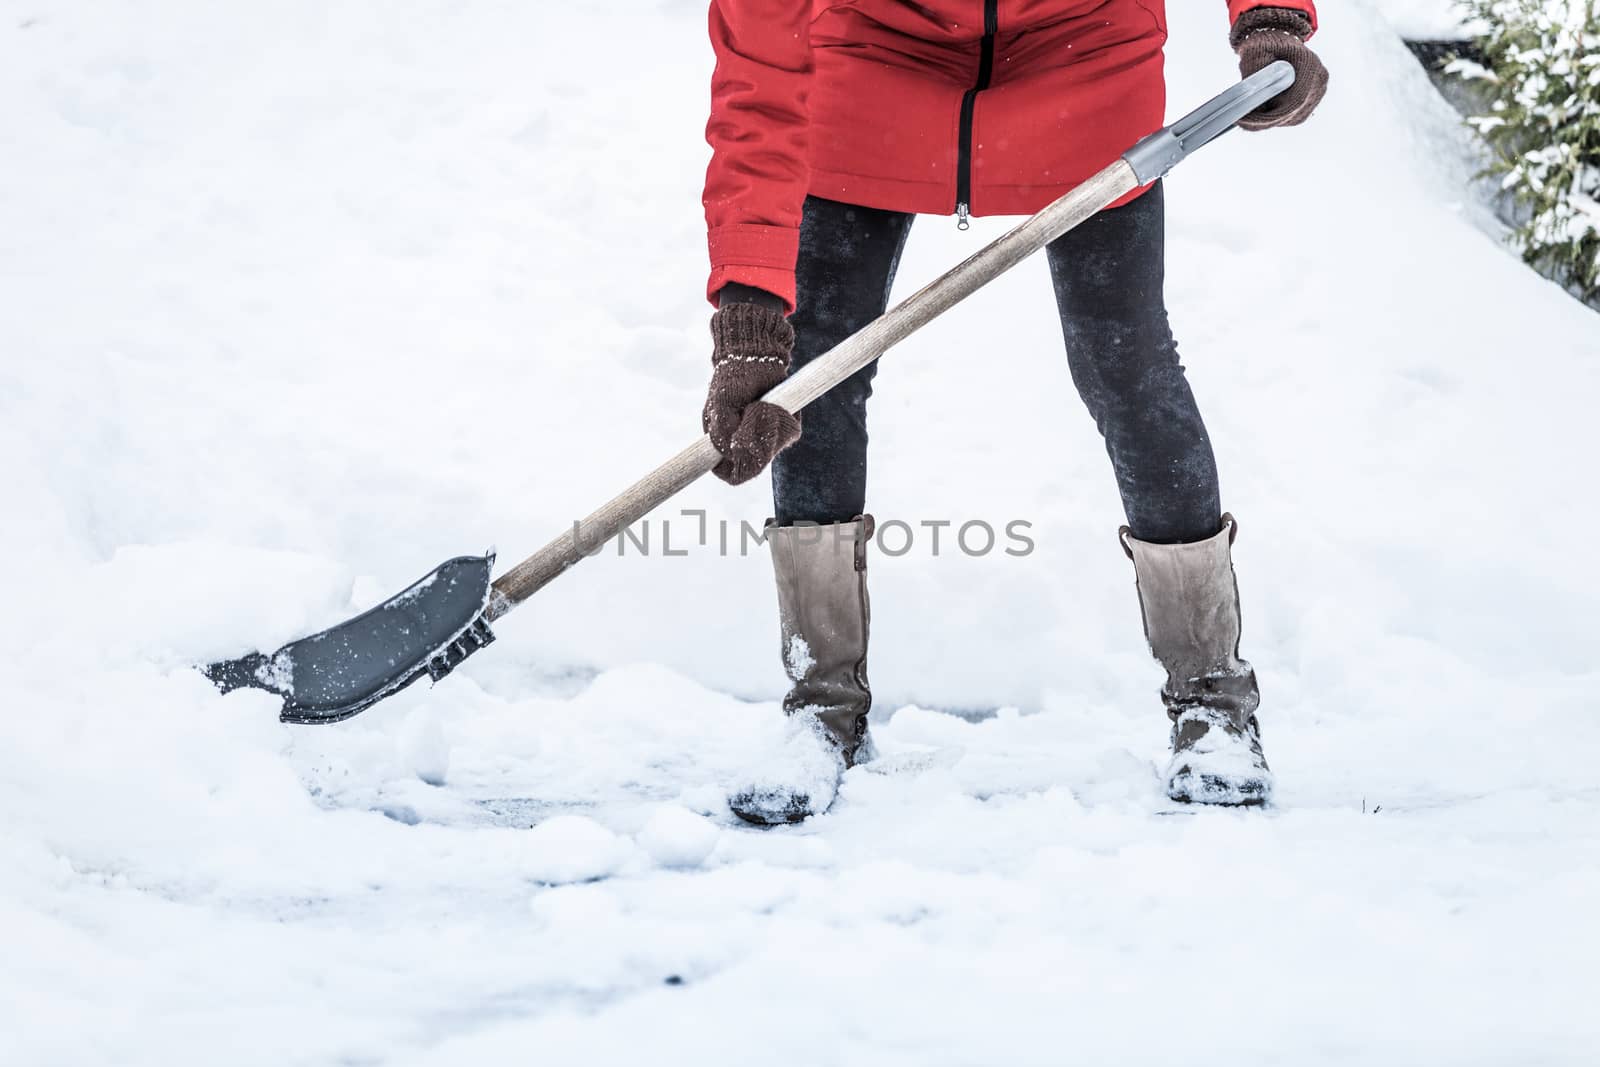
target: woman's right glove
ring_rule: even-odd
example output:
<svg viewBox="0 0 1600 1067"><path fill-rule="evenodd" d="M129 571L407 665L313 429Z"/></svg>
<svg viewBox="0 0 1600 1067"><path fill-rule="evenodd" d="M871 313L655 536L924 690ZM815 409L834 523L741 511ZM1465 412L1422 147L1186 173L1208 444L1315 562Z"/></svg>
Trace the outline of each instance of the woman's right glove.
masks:
<svg viewBox="0 0 1600 1067"><path fill-rule="evenodd" d="M785 378L791 359L795 331L780 311L754 302L729 302L714 313L711 320L713 373L703 413L702 426L723 458L713 472L728 484L739 485L754 478L771 463L778 453L800 438L802 424L797 416L759 398Z"/></svg>
<svg viewBox="0 0 1600 1067"><path fill-rule="evenodd" d="M1310 17L1298 10L1266 6L1245 11L1233 25L1230 41L1239 57L1241 75L1247 78L1278 60L1286 60L1294 66L1296 83L1277 98L1240 121L1240 128L1256 131L1282 126L1297 126L1308 119L1326 94L1330 75L1322 61L1305 43L1315 30Z"/></svg>

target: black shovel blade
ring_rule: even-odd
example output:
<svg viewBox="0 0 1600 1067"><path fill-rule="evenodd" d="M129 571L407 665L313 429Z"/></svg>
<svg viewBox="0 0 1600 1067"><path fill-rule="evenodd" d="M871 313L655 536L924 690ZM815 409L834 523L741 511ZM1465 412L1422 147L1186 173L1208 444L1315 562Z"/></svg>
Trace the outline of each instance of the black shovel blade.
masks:
<svg viewBox="0 0 1600 1067"><path fill-rule="evenodd" d="M402 592L352 620L288 644L272 654L254 653L201 668L223 693L246 686L273 692L284 698L280 721L301 724L333 723L350 718L427 674L437 682L469 655L494 640L485 612L492 592L491 577L494 555L452 558Z"/></svg>

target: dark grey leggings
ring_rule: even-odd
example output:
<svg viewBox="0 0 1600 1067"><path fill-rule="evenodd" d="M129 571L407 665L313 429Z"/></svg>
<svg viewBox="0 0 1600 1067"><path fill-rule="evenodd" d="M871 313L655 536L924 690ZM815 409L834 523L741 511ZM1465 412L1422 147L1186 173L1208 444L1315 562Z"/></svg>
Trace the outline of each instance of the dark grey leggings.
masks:
<svg viewBox="0 0 1600 1067"><path fill-rule="evenodd" d="M1047 252L1072 378L1105 441L1132 533L1138 539L1162 544L1209 538L1221 528L1218 478L1210 441L1180 363L1164 305L1164 202L1160 184L1128 206L1103 212L1051 244ZM890 289L914 216L810 197L805 203L797 265L798 309L792 319L796 334L795 371L886 311ZM876 369L874 362L803 410L801 439L772 464L775 511L779 524L844 522L865 511L867 434L866 407Z"/></svg>

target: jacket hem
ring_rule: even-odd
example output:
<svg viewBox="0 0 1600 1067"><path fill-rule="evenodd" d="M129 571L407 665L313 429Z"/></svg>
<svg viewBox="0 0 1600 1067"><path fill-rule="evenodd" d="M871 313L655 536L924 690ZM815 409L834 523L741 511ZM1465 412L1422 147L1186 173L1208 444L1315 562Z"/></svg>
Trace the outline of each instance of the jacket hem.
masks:
<svg viewBox="0 0 1600 1067"><path fill-rule="evenodd" d="M932 216L953 216L955 212L955 191L953 182L926 182L865 176L813 168L809 195L868 208ZM1060 184L1005 185L974 183L969 213L974 217L1032 215L1079 185L1082 181ZM1150 188L1144 186L1120 198L1108 207L1120 207L1132 202Z"/></svg>

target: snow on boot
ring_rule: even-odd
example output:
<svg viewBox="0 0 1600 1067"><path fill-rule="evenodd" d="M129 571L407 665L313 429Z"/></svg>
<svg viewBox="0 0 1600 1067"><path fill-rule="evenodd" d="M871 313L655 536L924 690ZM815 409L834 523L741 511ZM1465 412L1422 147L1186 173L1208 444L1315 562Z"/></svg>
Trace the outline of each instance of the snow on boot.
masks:
<svg viewBox="0 0 1600 1067"><path fill-rule="evenodd" d="M766 767L754 768L753 782L730 797L730 807L741 819L764 826L794 823L829 809L844 770L871 756L867 722L871 698L867 675L869 608L866 580L866 548L874 529L869 515L851 522L818 526L768 527L766 537L771 552L777 584L783 659L793 686L782 703L790 721L785 740Z"/></svg>
<svg viewBox="0 0 1600 1067"><path fill-rule="evenodd" d="M797 823L829 809L836 795L840 779L847 766L844 751L812 709L805 709L790 716L783 741L762 766L752 768L749 782L730 797L728 806L740 818L755 825L770 826Z"/></svg>
<svg viewBox="0 0 1600 1067"><path fill-rule="evenodd" d="M1230 551L1238 527L1231 515L1223 515L1223 529L1211 539L1187 544L1162 545L1136 541L1126 526L1119 532L1124 548L1134 563L1146 635L1154 655L1168 673L1161 694L1172 722L1172 758L1166 776L1166 792L1175 801L1225 805L1260 805L1270 800L1274 781L1262 750L1256 714L1259 692L1254 671L1238 654L1241 627L1238 592Z"/></svg>

